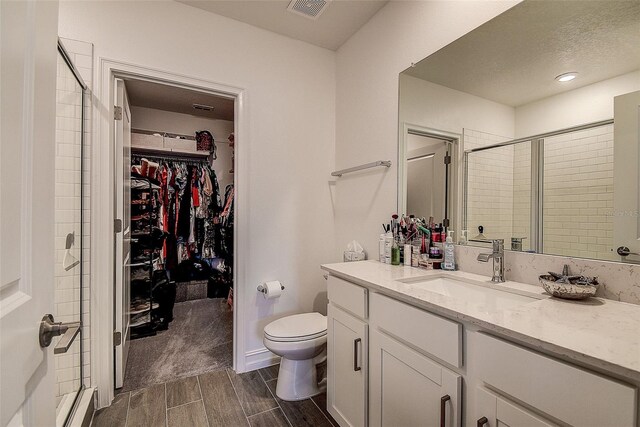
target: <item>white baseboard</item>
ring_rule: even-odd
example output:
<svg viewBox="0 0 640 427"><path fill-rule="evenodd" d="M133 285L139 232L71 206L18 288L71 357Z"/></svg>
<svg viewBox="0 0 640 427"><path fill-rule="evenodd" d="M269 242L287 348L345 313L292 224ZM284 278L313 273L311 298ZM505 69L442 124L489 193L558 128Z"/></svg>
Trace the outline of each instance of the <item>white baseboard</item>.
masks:
<svg viewBox="0 0 640 427"><path fill-rule="evenodd" d="M259 349L253 350L245 353L245 371L247 372L277 364L280 360L280 357L272 353L264 347Z"/></svg>

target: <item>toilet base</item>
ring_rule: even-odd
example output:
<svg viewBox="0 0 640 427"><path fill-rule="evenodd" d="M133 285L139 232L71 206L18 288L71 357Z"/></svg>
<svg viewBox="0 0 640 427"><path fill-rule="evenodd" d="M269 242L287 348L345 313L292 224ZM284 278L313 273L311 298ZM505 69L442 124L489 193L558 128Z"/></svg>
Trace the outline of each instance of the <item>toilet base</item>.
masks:
<svg viewBox="0 0 640 427"><path fill-rule="evenodd" d="M276 395L281 399L287 401L296 401L303 400L322 393L326 390L326 380L319 387L317 379L317 367L316 369L317 360L314 358L303 360L290 360L283 357L281 359L276 389Z"/></svg>

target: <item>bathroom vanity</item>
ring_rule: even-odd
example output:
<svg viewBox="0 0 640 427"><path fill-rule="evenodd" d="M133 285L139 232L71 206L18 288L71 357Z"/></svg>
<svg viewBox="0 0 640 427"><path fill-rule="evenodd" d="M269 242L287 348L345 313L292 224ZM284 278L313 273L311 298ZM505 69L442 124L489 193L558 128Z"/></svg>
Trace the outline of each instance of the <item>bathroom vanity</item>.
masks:
<svg viewBox="0 0 640 427"><path fill-rule="evenodd" d="M600 299L572 302L550 298L540 287L513 282L494 284L486 277L462 272L428 271L410 267L394 266L372 261L322 265L328 273L328 410L341 426L485 426L552 426L561 425L605 427L638 426L638 387L640 383L640 306Z"/></svg>

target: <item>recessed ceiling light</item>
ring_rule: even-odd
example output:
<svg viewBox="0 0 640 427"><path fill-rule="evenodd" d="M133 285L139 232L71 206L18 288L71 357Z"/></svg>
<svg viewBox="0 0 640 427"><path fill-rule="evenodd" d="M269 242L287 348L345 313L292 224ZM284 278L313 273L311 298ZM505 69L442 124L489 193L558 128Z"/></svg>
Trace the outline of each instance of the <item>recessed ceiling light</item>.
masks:
<svg viewBox="0 0 640 427"><path fill-rule="evenodd" d="M555 77L556 80L560 82L567 82L572 80L576 78L578 73L576 72L567 72L569 73L564 73Z"/></svg>

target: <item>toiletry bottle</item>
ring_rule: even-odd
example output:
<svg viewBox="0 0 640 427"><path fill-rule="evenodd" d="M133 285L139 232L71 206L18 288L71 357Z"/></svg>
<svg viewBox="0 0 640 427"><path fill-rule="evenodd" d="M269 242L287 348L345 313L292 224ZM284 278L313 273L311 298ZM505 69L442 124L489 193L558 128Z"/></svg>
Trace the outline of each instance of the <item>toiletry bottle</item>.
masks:
<svg viewBox="0 0 640 427"><path fill-rule="evenodd" d="M449 229L444 246L444 261L442 265L442 269L452 271L456 269L455 260L455 253L452 234L455 233Z"/></svg>
<svg viewBox="0 0 640 427"><path fill-rule="evenodd" d="M391 262L391 254L393 243L393 235L390 227L387 228L387 232L385 235L385 263L390 264Z"/></svg>
<svg viewBox="0 0 640 427"><path fill-rule="evenodd" d="M404 245L404 249L403 253L404 257L403 261L405 266L411 266L413 261L412 252L412 246L409 241L406 241Z"/></svg>
<svg viewBox="0 0 640 427"><path fill-rule="evenodd" d="M420 232L416 231L412 241L412 248L411 252L412 254L412 258L411 265L415 267L419 266L420 255L420 251L422 239L421 240Z"/></svg>
<svg viewBox="0 0 640 427"><path fill-rule="evenodd" d="M393 239L393 244L391 250L391 265L395 265L396 266L400 264L400 250L397 237Z"/></svg>
<svg viewBox="0 0 640 427"><path fill-rule="evenodd" d="M382 263L386 262L385 261L385 235L384 233L379 235L379 261Z"/></svg>

